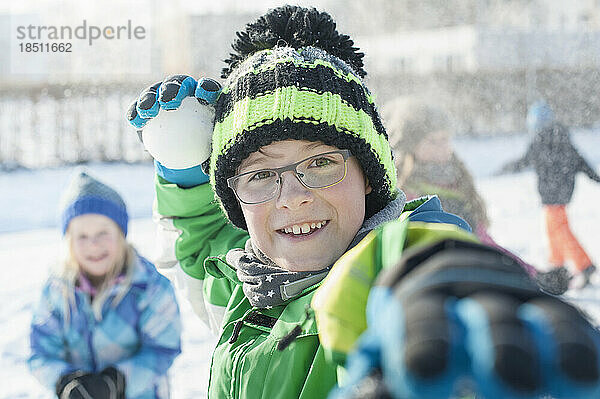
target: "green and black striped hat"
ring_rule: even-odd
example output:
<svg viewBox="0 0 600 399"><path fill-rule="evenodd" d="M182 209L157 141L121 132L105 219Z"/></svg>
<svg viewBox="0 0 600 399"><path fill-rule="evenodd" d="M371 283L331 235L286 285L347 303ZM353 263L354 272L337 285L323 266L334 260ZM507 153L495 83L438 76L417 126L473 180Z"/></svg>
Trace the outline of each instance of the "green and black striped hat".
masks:
<svg viewBox="0 0 600 399"><path fill-rule="evenodd" d="M333 20L328 14L312 9L286 6L273 10L246 27L246 31L238 33L238 39L232 47L239 51L226 61L230 66L224 70L225 85L217 102L210 165L211 182L222 205L232 223L243 229L247 228L242 212L233 192L227 185L226 179L235 174L242 161L255 151L273 142L289 139L317 141L342 149L348 149L358 160L373 190L366 198L366 218L376 213L395 197L396 173L387 134L382 124L372 96L360 78L366 74L362 68L362 53L357 53L349 36L337 34Z"/></svg>

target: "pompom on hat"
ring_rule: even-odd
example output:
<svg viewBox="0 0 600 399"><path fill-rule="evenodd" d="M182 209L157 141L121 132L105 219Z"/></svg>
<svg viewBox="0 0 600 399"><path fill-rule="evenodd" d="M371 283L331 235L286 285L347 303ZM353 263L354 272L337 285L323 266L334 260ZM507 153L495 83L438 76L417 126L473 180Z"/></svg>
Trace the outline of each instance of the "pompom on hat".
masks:
<svg viewBox="0 0 600 399"><path fill-rule="evenodd" d="M74 174L67 188L63 194L61 200L61 225L63 236L66 232L69 224L72 219L78 216L86 214L101 214L113 220L120 228L125 236L127 235L128 215L125 203L121 197L114 189L92 177L86 172L82 170L78 170Z"/></svg>
<svg viewBox="0 0 600 399"><path fill-rule="evenodd" d="M272 10L246 26L232 46L235 51L226 62L229 66L224 69L222 77L226 79L223 90L217 101L209 171L212 185L221 204L233 224L243 229L247 228L242 212L233 192L227 185L227 178L234 176L241 162L252 153L271 143L288 139L316 141L342 149L348 149L356 157L369 181L372 191L366 198L366 217L369 217L387 205L398 194L395 187L396 173L387 134L382 124L372 96L362 80L366 73L363 69L362 56L350 38L337 32L335 23L328 13L295 6L284 6Z"/></svg>

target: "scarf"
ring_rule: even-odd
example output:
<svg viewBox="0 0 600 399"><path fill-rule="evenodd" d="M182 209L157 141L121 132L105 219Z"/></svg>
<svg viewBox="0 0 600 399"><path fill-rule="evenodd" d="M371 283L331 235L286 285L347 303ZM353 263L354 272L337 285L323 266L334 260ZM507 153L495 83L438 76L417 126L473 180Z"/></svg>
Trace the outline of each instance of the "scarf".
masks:
<svg viewBox="0 0 600 399"><path fill-rule="evenodd" d="M277 265L257 248L253 245L252 240L248 238L244 249L238 248L230 250L226 256L226 262L235 269L238 278L242 284L243 292L253 307L270 309L298 296L306 289L318 283L324 279L333 265L329 266L317 271L306 271L294 272L283 269ZM401 190L399 195L383 209L364 222L351 243L348 250L355 246L369 232L385 222L397 219L402 212L406 201L405 194Z"/></svg>

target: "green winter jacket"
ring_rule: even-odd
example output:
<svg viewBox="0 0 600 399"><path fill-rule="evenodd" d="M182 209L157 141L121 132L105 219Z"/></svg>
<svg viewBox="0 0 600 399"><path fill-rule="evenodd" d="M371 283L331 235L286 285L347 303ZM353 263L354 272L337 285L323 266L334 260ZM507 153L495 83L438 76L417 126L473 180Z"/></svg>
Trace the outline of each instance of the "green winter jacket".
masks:
<svg viewBox="0 0 600 399"><path fill-rule="evenodd" d="M234 269L225 262L225 255L231 248L243 248L248 236L247 232L237 229L229 223L216 202L210 185L206 184L183 190L157 176L155 215L166 239L163 245L171 246L175 251L164 251L162 260L157 261L158 266L169 267L177 266L185 273L179 277L187 289L189 298L195 311L220 337L212 357L208 398L325 398L343 373L339 363L332 361L332 352L346 352L353 344L346 341L341 349L337 343L324 347L320 342L316 319L310 303L321 282L307 288L298 297L271 309L259 309L252 307L244 295L241 284ZM421 223L417 233L410 235L409 220L405 218L381 226L367 235L363 240L370 240L386 231L403 230L406 235L387 244L393 247L394 259L406 246L429 240L441 239L449 235L469 239L474 237L454 226L443 224ZM328 325L328 331L340 331L340 327L332 327L340 309L347 314L363 312L372 278L361 289L359 310L341 306L337 303L318 319ZM367 256L368 270L380 271L381 255L388 250L385 246L379 246L379 256ZM425 200L408 205L406 215ZM353 248L353 254L360 250L362 242ZM330 274L327 279L330 286L334 284ZM338 270L338 261L331 272ZM423 224L428 233L423 235ZM365 316L361 314L354 322Z"/></svg>

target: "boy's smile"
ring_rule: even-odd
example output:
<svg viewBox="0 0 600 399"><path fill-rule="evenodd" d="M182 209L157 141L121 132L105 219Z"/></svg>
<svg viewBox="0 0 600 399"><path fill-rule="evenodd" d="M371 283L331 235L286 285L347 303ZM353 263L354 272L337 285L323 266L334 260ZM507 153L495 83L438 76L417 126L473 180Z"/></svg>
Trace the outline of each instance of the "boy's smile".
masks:
<svg viewBox="0 0 600 399"><path fill-rule="evenodd" d="M321 229L325 228L328 222L327 220L315 222L308 222L296 224L277 230L281 233L286 234L297 237L298 236L302 236L311 235Z"/></svg>
<svg viewBox="0 0 600 399"><path fill-rule="evenodd" d="M371 190L358 163L354 157L347 159L347 173L343 180L336 184L326 188L312 189L304 187L292 172L284 172L281 176L281 186L278 195L270 201L253 205L241 204L242 209L251 238L255 246L279 266L289 271L303 271L320 270L330 265L344 253L363 222L365 213L365 197ZM275 168L287 165L307 157L338 149L321 143L297 140L285 140L266 145L242 162L239 173L265 168Z"/></svg>

